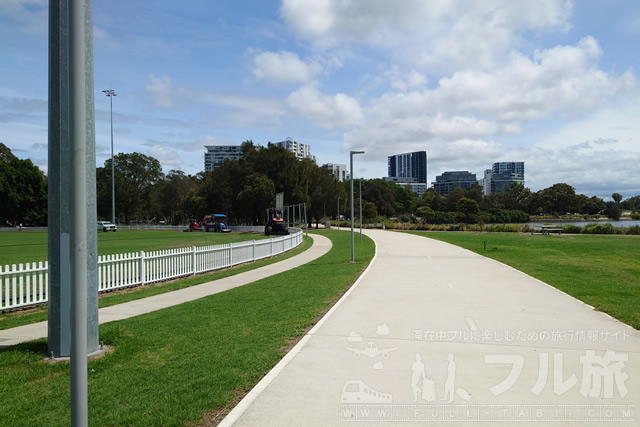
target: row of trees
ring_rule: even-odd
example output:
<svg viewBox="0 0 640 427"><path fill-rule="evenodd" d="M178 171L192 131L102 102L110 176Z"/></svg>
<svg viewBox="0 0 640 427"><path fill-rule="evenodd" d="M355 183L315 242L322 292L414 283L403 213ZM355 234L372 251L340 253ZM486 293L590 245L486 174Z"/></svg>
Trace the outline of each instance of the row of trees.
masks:
<svg viewBox="0 0 640 427"><path fill-rule="evenodd" d="M307 159L298 161L292 153L270 144L266 147L256 146L249 140L242 144L243 158L238 161L228 161L212 172L201 172L194 176L174 170L165 175L158 159L138 153L120 153L114 157L117 221L127 223L138 220L183 224L211 213L225 213L236 223L260 224L264 220L266 207L273 206L276 192L285 192L285 204L306 203L309 221L349 214L349 182L337 182L331 173ZM420 197L398 184L378 179L355 181L356 197L361 183L364 221L370 222L379 216L415 220L416 216L433 223L470 222L520 222L529 220L529 215L577 213L587 215L605 213L612 218L619 218L622 209L640 210L640 195L622 201L622 196L614 192L612 202L575 193L575 189L568 184L560 183L534 193L521 184L513 184L503 193L484 196L481 187L477 184L466 190L457 188L447 196L441 196L431 188ZM17 159L6 146L0 144L0 202L4 208L0 213L3 223L46 224L47 193L45 176L28 160ZM111 158L96 170L98 217L111 220ZM359 203L354 203L358 216Z"/></svg>
<svg viewBox="0 0 640 427"><path fill-rule="evenodd" d="M22 224L32 224L37 225L46 224L47 216L47 183L46 176L29 159L23 160L12 154L11 150L0 142L0 220L2 225L11 226Z"/></svg>

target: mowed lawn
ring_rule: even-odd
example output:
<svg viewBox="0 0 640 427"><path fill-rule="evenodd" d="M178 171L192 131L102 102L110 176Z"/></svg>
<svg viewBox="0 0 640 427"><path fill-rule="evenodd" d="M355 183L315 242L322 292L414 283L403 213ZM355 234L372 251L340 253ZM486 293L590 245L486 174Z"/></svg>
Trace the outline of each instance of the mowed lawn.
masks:
<svg viewBox="0 0 640 427"><path fill-rule="evenodd" d="M640 236L580 235L554 235L548 236L512 233L433 232L412 232L414 233L454 244L502 262L541 280L630 325L640 330Z"/></svg>
<svg viewBox="0 0 640 427"><path fill-rule="evenodd" d="M334 245L329 253L314 261L289 271L234 289L187 303L121 321L100 325L100 338L114 350L88 364L89 422L93 425L190 425L214 421L219 413L232 406L239 396L251 389L285 354L292 341L298 339L355 280L374 255L374 244L366 235L362 244L356 239L356 264L350 264L350 233L329 230L321 233L331 239ZM68 425L70 417L69 363L45 363L46 340L42 339L0 351L0 403L1 425L49 426Z"/></svg>
<svg viewBox="0 0 640 427"><path fill-rule="evenodd" d="M116 232L97 232L99 255L159 250L183 247L212 245L266 238L263 233L233 232L227 233L183 232L179 230L129 230L121 229ZM6 231L0 233L0 266L30 262L45 261L48 257L48 233L44 231Z"/></svg>

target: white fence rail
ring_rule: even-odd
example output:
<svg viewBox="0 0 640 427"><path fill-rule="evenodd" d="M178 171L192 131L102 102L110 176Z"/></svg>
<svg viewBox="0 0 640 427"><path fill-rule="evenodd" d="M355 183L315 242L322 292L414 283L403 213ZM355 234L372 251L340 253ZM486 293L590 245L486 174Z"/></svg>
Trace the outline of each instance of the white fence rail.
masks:
<svg viewBox="0 0 640 427"><path fill-rule="evenodd" d="M173 249L156 251L98 256L98 291L103 292L127 287L143 285L224 268L277 255L297 247L303 240L303 231L293 228L290 235L273 238L210 246ZM0 266L0 311L48 302L48 262Z"/></svg>

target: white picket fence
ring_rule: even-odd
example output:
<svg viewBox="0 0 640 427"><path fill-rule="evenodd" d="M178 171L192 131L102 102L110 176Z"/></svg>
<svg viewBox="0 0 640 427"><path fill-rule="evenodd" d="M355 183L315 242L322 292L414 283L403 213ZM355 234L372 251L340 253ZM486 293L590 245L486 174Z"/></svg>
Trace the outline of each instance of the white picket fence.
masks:
<svg viewBox="0 0 640 427"><path fill-rule="evenodd" d="M277 255L296 247L303 241L303 231L298 229L292 229L290 235L266 239L210 246L172 249L166 250L98 256L98 291L103 292L128 287L143 285L224 268ZM48 262L44 261L0 267L0 311L47 302L48 292Z"/></svg>

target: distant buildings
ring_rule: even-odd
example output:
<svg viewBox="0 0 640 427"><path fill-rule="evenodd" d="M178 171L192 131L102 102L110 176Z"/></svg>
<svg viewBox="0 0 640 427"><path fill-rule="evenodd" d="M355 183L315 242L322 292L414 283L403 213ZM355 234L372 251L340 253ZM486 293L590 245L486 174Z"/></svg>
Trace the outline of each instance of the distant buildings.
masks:
<svg viewBox="0 0 640 427"><path fill-rule="evenodd" d="M524 162L497 162L493 164L492 169L485 170L482 182L484 193L486 195L496 193L505 193L507 186L513 183L525 183L524 176Z"/></svg>
<svg viewBox="0 0 640 427"><path fill-rule="evenodd" d="M241 145L227 145L225 146L204 146L207 150L204 157L204 171L213 171L224 163L225 160L239 160L242 156Z"/></svg>
<svg viewBox="0 0 640 427"><path fill-rule="evenodd" d="M496 193L504 193L509 185L513 183L522 183L524 186L524 162L497 162L492 165L492 168L484 171L484 177L476 182L476 175L466 171L459 171L445 172L441 175L436 177L436 181L433 182L434 188L440 195L447 195L456 187L467 189L476 183L480 184L483 188L484 195Z"/></svg>
<svg viewBox="0 0 640 427"><path fill-rule="evenodd" d="M426 151L420 151L416 152L388 156L388 178L403 178L401 182L410 182L427 183L427 155ZM414 181L410 179L416 179Z"/></svg>
<svg viewBox="0 0 640 427"><path fill-rule="evenodd" d="M340 164L327 163L319 167L331 171L338 181L342 182L350 179L350 175L347 169L345 164Z"/></svg>
<svg viewBox="0 0 640 427"><path fill-rule="evenodd" d="M313 160L315 163L316 159L315 156L311 155L310 145L301 143L295 141L290 138L285 138L287 140L273 143L273 145L283 148L295 154L297 159L300 160L307 158Z"/></svg>
<svg viewBox="0 0 640 427"><path fill-rule="evenodd" d="M447 195L452 192L454 188L469 189L472 185L477 183L476 175L468 171L445 171L442 175L436 176L436 181L432 183L435 191L442 195Z"/></svg>

